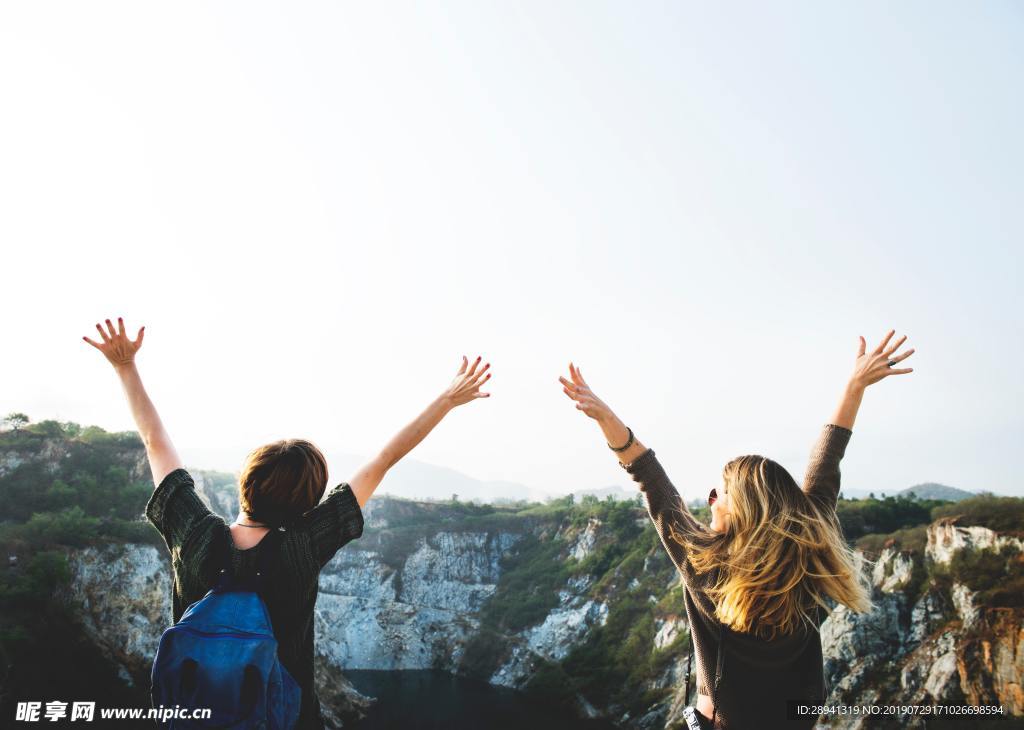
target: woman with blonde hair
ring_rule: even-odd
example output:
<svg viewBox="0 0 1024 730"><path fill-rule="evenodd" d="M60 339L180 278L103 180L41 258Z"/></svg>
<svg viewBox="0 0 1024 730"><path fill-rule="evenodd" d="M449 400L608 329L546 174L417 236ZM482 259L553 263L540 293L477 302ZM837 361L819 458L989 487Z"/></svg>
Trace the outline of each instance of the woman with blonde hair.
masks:
<svg viewBox="0 0 1024 730"><path fill-rule="evenodd" d="M869 582L842 534L836 513L840 482L839 468L866 387L890 375L910 373L912 368L896 369L892 366L910 356L914 349L895 355L906 336L889 346L892 330L870 354L861 336L855 367L831 420L814 446L802 489L782 466L760 455L739 456L724 466L721 486L709 491L710 526L695 519L655 456L587 385L578 368L569 363L570 379L559 377L564 393L576 402L576 408L598 422L607 443L644 494L649 513L683 582L687 619L697 658L698 703L684 715L690 727L743 728L812 727L818 718L797 708L821 706L826 698L819 628L830 611L829 599L860 613L872 609Z"/></svg>

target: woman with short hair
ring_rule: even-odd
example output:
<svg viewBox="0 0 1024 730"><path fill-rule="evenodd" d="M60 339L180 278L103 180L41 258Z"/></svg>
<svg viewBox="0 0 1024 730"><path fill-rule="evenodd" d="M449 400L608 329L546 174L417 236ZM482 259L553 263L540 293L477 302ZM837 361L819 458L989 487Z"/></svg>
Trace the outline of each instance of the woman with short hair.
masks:
<svg viewBox="0 0 1024 730"><path fill-rule="evenodd" d="M491 376L488 363L482 364L479 356L471 365L465 356L452 383L347 482L338 483L321 502L329 478L325 457L313 443L302 439L286 439L262 446L249 453L239 479L240 516L229 526L200 499L142 383L134 358L144 339L144 326L133 341L127 337L121 317L116 330L108 318L106 331L97 323L102 342L82 338L103 353L119 375L145 448L156 488L146 507L146 516L163 536L171 555L173 578L172 598L174 623L178 622L187 607L203 598L214 583L221 563L229 561L234 576L251 578L259 565L266 564L272 578L264 596L278 645L278 658L301 688L301 706L297 728L324 728L314 681L314 635L313 612L318 593L318 575L340 547L363 534L363 508L390 468L412 450L452 409L476 399L490 397L479 389ZM274 541L265 539L272 528L280 528ZM268 543L273 555L262 555Z"/></svg>

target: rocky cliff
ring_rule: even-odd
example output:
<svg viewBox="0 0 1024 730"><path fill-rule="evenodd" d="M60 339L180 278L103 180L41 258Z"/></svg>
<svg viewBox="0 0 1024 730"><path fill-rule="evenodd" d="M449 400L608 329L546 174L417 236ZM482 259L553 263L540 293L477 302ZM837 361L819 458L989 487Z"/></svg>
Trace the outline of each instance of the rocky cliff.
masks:
<svg viewBox="0 0 1024 730"><path fill-rule="evenodd" d="M578 526L539 521L485 530L444 524L444 507L383 499L368 507L365 537L343 549L322 573L315 624L325 705L338 721L357 716L367 701L346 683L340 669L441 669L453 672L467 671L466 650L485 627L485 610L502 581L503 569L526 538L546 540L558 546L558 559L581 565L611 536L609 528L596 518ZM1023 714L1024 636L1020 609L984 607L964 583L927 580L927 572L948 566L959 552L1000 548L1019 557L1023 546L1020 538L942 521L929 525L923 553L887 546L873 563L864 561L873 579L875 611L859 615L837 606L821 628L830 702L850 704L943 704L1002 705L1008 713ZM529 625L492 638L487 647L500 660L485 671L489 682L529 691L539 672L563 662L608 620L610 610L649 573L662 582L646 599L652 615L650 654L677 649L641 684L655 701L640 714L582 691L573 698L580 713L608 717L624 727L659 727L675 719L682 706L679 688L684 680L686 624L682 613L655 609L661 597L679 588L675 577L655 551L649 552L632 576L571 575L558 587L550 609ZM156 547L128 544L76 550L70 558L75 578L69 593L90 636L124 667L125 679L144 677L170 612L166 554ZM868 723L850 718L821 723L823 727L885 727L877 716ZM893 727L924 727L923 721L903 721ZM415 531L417 517L434 528Z"/></svg>
<svg viewBox="0 0 1024 730"><path fill-rule="evenodd" d="M580 715L605 718L624 728L660 728L680 717L688 635L679 582L643 510L632 504L590 500L515 508L412 502L381 497L368 504L363 538L346 546L323 571L315 619L319 691L331 725L341 727L362 714L373 699L361 696L344 678L344 670L438 669L472 676L573 706ZM821 628L830 703L1001 705L1007 713L1024 716L1024 634L1020 592L1024 546L1021 533L988 528L953 518L922 525L915 541L897 532L862 564L873 580L875 610L859 615L837 606ZM108 538L65 548L71 575L57 597L71 609L84 634L114 663L123 682L144 688L159 639L171 616L167 549L155 541ZM222 476L193 469L198 494L225 518L237 513L236 486ZM49 440L31 457L0 453L0 480L31 461L57 465L80 457ZM846 717L821 720L821 728L926 727L923 718L895 719ZM128 476L119 497L132 509L137 496L130 480L148 476L137 452L117 464ZM27 490L57 468L46 467L8 489ZM99 529L85 517L76 516L79 528ZM29 540L34 517L16 539ZM110 453L119 455L126 445L113 441ZM47 530L64 523L42 523Z"/></svg>
<svg viewBox="0 0 1024 730"><path fill-rule="evenodd" d="M961 581L966 576L950 570L959 562L968 564L977 556L991 556L996 563L1005 563L1004 575L1010 572L1012 562L1020 565L1024 543L1018 535L1002 535L982 526L958 526L954 520L940 520L928 526L925 551L901 550L897 545L884 548L871 570L876 608L872 613L857 615L840 606L834 609L821 628L826 674L831 686L829 703L919 705L1001 705L1007 715L1024 715L1024 630L1020 606L991 606ZM890 720L878 717L847 718L827 726L849 728L928 727L924 717Z"/></svg>

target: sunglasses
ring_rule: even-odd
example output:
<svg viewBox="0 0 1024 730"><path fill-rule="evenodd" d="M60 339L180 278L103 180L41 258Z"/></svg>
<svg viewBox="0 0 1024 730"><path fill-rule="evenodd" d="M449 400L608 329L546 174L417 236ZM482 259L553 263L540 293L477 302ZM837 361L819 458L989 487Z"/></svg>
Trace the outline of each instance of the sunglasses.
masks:
<svg viewBox="0 0 1024 730"><path fill-rule="evenodd" d="M719 494L718 496L717 488L712 488L709 494L708 501L709 506L713 505L717 501ZM727 492L723 492L723 494L727 494Z"/></svg>

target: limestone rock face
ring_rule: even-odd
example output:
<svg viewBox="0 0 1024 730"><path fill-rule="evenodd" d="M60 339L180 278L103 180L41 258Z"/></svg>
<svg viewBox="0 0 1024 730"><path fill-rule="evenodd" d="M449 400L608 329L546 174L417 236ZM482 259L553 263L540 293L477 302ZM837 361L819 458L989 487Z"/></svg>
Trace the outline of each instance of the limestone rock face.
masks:
<svg viewBox="0 0 1024 730"><path fill-rule="evenodd" d="M886 547L871 571L875 609L867 614L854 614L843 606L835 607L820 629L829 689L828 703L858 704L865 703L1002 705L1008 714L1021 714L1024 679L1024 635L1021 608L992 608L978 605L975 595L968 587L955 581L947 592L931 584L910 604L907 593L916 561L924 560L934 565L948 565L957 552L1004 547L1019 548L1022 540L981 527L963 527L941 519L928 527L925 555L914 555ZM878 718L847 717L830 718L821 728L927 727L925 717L901 718L898 723Z"/></svg>
<svg viewBox="0 0 1024 730"><path fill-rule="evenodd" d="M365 536L343 548L322 572L315 618L318 688L330 728L363 714L372 699L361 696L343 676L346 669L463 671L467 648L481 631L483 612L524 541L559 541L559 559L576 566L609 543L611 532L599 520L518 530L499 528L461 529L437 518L425 529L406 529L435 507L384 500L367 508ZM873 610L861 615L837 605L822 625L821 634L829 704L918 703L1000 704L1010 713L1024 714L1024 632L1021 609L985 607L966 585L953 581L946 589L920 580L926 565L948 565L956 551L1020 545L1017 537L939 521L929 527L926 551L917 553L886 547L874 562L861 561L872 585ZM606 718L625 728L659 729L678 719L683 706L686 665L686 618L675 609L655 609L660 599L679 584L676 573L651 595L636 593L643 577L666 566L659 553L650 552L629 571L600 580L568 571L552 607L525 628L496 637L496 660L485 678L495 685L526 689L541 667L562 661L606 623L617 602L627 594L651 607L651 654L665 657L645 685L658 700L633 718L601 697L576 697L580 715ZM69 551L72 578L62 597L73 606L88 636L120 666L127 682L145 682L171 607L167 550L146 545L123 544ZM887 728L885 719L846 716L821 720L821 728ZM230 513L230 499L204 483L204 497ZM922 718L910 718L893 727L925 727Z"/></svg>
<svg viewBox="0 0 1024 730"><path fill-rule="evenodd" d="M317 642L326 656L337 665L349 669L399 670L436 668L456 671L468 638L479 628L478 612L497 587L503 557L522 536L513 533L457 532L440 531L421 539L397 569L387 564L382 553L358 548L358 541L347 546L322 570L316 614Z"/></svg>
<svg viewBox="0 0 1024 730"><path fill-rule="evenodd" d="M956 552L962 550L978 550L989 548L998 550L1005 545L1011 546L1018 551L1024 550L1024 540L1018 537L1000 534L986 527L974 526L957 526L953 520L946 519L937 521L928 528L926 554L929 559L940 564L948 564Z"/></svg>
<svg viewBox="0 0 1024 730"><path fill-rule="evenodd" d="M163 631L171 614L171 580L166 552L149 545L124 544L86 548L69 554L70 580L61 598L75 605L85 633L120 666L122 676L134 684L147 677Z"/></svg>

